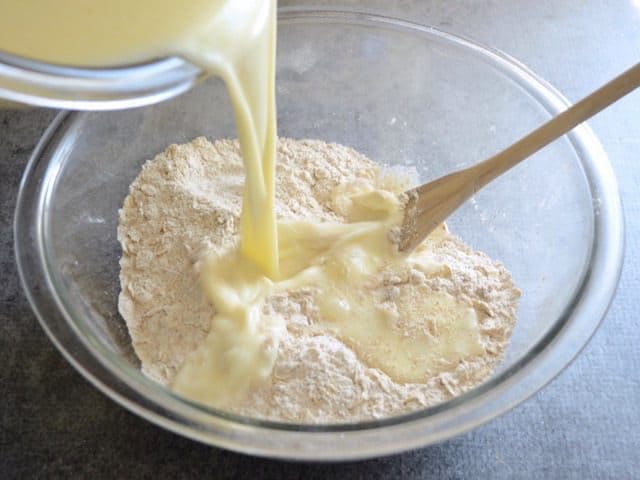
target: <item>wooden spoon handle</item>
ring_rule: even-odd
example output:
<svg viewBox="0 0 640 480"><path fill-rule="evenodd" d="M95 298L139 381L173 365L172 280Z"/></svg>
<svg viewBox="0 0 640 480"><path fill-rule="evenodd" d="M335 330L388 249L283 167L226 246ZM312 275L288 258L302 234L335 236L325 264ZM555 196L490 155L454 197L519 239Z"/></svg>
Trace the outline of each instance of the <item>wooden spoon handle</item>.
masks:
<svg viewBox="0 0 640 480"><path fill-rule="evenodd" d="M472 167L476 175L476 191L523 160L558 138L586 120L640 86L640 62L634 66L553 118L512 145L490 158Z"/></svg>
<svg viewBox="0 0 640 480"><path fill-rule="evenodd" d="M405 214L401 230L399 245L400 251L409 251L416 247L424 238L464 202L488 183L517 164L633 90L640 86L640 62L614 79L496 155L476 165L450 174L406 192L408 200L405 206Z"/></svg>

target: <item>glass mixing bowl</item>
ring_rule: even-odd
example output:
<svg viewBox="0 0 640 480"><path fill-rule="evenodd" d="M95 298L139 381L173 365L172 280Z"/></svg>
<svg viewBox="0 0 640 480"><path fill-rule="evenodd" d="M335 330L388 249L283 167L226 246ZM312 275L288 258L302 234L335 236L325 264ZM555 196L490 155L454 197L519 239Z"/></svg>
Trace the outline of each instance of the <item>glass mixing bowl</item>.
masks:
<svg viewBox="0 0 640 480"><path fill-rule="evenodd" d="M615 291L623 257L623 222L616 182L604 152L587 125L579 127L485 188L450 218L450 229L471 245L504 262L522 291L518 323L504 361L489 380L458 398L408 415L358 423L308 426L257 420L207 408L184 400L141 374L124 324L117 311L119 245L116 239L118 209L143 162L174 142L184 142L202 134L210 138L234 137L233 116L221 81L211 78L183 95L154 106L125 111L92 113L61 113L46 132L32 156L22 182L15 219L16 252L23 285L42 326L70 363L102 391L130 410L167 429L210 444L251 454L290 459L319 460L355 459L396 452L441 441L479 425L517 405L552 379L584 346L602 319ZM423 182L488 157L568 105L554 89L506 55L429 27L366 14L298 10L282 12L280 16L277 97L280 136L319 139L350 145L384 165L414 166Z"/></svg>

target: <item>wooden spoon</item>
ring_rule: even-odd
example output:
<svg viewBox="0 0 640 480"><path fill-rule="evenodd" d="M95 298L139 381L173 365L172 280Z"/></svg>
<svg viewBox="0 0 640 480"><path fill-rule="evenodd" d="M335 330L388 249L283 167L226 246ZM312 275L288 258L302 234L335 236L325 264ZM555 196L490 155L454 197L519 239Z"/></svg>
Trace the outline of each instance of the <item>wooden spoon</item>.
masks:
<svg viewBox="0 0 640 480"><path fill-rule="evenodd" d="M405 213L399 241L399 251L411 251L454 211L469 198L490 182L505 172L584 121L640 86L640 62L614 79L496 155L476 165L447 175L436 180L405 192L408 198L404 207Z"/></svg>

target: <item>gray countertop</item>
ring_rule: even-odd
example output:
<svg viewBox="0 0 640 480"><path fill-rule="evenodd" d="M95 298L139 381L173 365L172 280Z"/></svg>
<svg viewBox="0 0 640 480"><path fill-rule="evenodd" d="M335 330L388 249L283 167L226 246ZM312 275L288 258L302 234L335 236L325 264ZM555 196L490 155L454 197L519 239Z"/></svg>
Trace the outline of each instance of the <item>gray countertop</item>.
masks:
<svg viewBox="0 0 640 480"><path fill-rule="evenodd" d="M205 476L216 478L490 478L638 478L640 474L640 308L640 187L640 92L636 92L590 122L610 158L619 180L626 218L626 260L617 296L599 331L577 360L549 386L513 411L476 430L439 445L391 457L355 463L328 465L294 464L252 458L201 445L165 431L129 413L97 391L63 360L40 328L20 288L13 254L12 219L20 175L34 146L55 112L42 110L0 111L0 366L0 478L65 477L98 477L184 478ZM640 60L640 0L460 0L456 1L400 0L341 1L304 3L348 7L408 18L473 38L504 51L520 60L574 101ZM281 7L295 3L281 0Z"/></svg>

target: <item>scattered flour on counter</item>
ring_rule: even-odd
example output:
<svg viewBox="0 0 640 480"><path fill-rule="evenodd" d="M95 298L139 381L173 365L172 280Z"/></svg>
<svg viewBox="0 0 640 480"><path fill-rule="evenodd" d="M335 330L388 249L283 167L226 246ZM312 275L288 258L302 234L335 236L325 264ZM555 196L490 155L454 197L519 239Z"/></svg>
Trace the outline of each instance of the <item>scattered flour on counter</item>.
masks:
<svg viewBox="0 0 640 480"><path fill-rule="evenodd" d="M442 228L426 240L432 267L423 269L408 266L382 272L370 295L380 308L394 308L396 298L405 298L404 311L412 311L411 321L398 323L408 337L417 328L436 339L444 319L424 318L411 310L413 299L440 293L448 294L476 311L483 353L454 364L443 363L419 383L398 383L381 370L369 367L365 359L322 327L312 287L272 295L265 304L264 314L282 316L288 329L281 339L273 372L266 382L253 386L244 399L231 408L240 414L277 420L307 423L331 423L384 417L430 406L460 394L485 379L501 359L514 325L519 294L504 266L473 250ZM121 210L118 237L124 251L121 260L119 310L125 320L144 373L163 384L169 384L187 355L206 339L214 310L200 289L198 269L206 252L224 253L237 241L244 172L237 141L221 140L212 143L202 137L184 145L172 145L154 159L147 162L133 184ZM299 141L279 139L275 210L280 220L346 221L344 206L337 202L335 192L348 186L361 184L395 192L403 191L410 179L382 173L379 166L349 147L312 140Z"/></svg>

